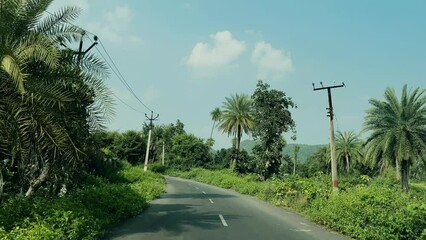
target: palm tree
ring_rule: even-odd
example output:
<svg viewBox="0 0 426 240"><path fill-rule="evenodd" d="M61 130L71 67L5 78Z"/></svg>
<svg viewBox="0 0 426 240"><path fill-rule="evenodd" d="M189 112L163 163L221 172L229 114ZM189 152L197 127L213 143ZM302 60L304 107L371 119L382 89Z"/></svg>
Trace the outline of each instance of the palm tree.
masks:
<svg viewBox="0 0 426 240"><path fill-rule="evenodd" d="M414 162L419 161L420 157L425 153L426 145L426 89L417 88L413 90L407 90L407 85L403 86L401 99L398 99L394 89L387 88L384 95L385 101L370 99L369 102L373 107L367 111L364 127L366 131L371 131L371 136L366 140L367 154L367 158L376 163L380 161L384 164L389 161L390 164L399 166L401 175L401 186L403 190L407 192L409 188L410 167Z"/></svg>
<svg viewBox="0 0 426 240"><path fill-rule="evenodd" d="M344 159L346 163L346 169L347 173L349 173L351 168L351 166L354 160L359 159L363 156L362 149L362 143L360 139L359 140L359 136L352 131L346 132L341 133L343 132L338 131L337 133L336 140L336 153L337 159Z"/></svg>
<svg viewBox="0 0 426 240"><path fill-rule="evenodd" d="M229 137L230 136L236 137L236 146L237 152L239 152L241 140L243 132L249 134L252 130L254 126L253 117L252 104L252 100L248 95L242 94L235 94L230 97L226 97L226 101L224 102L222 107L219 128L223 133L227 133ZM236 159L233 159L233 163L230 165L234 166L236 162Z"/></svg>
<svg viewBox="0 0 426 240"><path fill-rule="evenodd" d="M52 0L11 0L1 1L0 16L0 159L9 159L7 169L16 172L21 190L27 188L26 195L29 196L51 176L61 181L77 173L88 158L87 153L90 148L89 140L94 129L102 129L111 104L110 95L102 80L106 75L106 68L103 62L91 55L84 56L79 64L73 51L61 48L60 44L74 41L81 33L81 29L67 23L77 17L79 12L78 8L67 7L45 18L41 18Z"/></svg>
<svg viewBox="0 0 426 240"><path fill-rule="evenodd" d="M221 111L220 108L216 107L210 114L213 121L212 130L211 129L210 139L212 139L212 137L213 131L216 125L216 122L220 120L221 115Z"/></svg>

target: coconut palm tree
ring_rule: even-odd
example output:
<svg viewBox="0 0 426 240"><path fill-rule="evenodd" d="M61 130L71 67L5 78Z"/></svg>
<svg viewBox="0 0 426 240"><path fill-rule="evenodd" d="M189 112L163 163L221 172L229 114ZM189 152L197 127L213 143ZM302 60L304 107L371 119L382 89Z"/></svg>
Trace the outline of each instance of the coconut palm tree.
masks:
<svg viewBox="0 0 426 240"><path fill-rule="evenodd" d="M210 114L213 121L212 130L211 129L210 139L212 139L212 137L213 131L216 126L216 122L218 122L219 121L221 116L221 112L220 108L216 107Z"/></svg>
<svg viewBox="0 0 426 240"><path fill-rule="evenodd" d="M360 139L359 140L359 136L352 131L346 132L341 133L343 132L338 131L337 133L336 140L336 153L337 159L342 160L344 159L347 173L349 173L352 165L353 161L361 158L363 154L362 151L362 143Z"/></svg>
<svg viewBox="0 0 426 240"><path fill-rule="evenodd" d="M406 85L404 85L400 100L396 95L395 90L390 88L386 89L384 94L385 100L382 101L370 98L369 103L373 106L367 112L365 119L364 127L366 131L372 131L366 142L367 152L367 159L376 163L380 161L384 164L389 161L390 164L399 166L401 177L401 186L404 191L408 191L409 187L410 167L414 162L419 161L421 155L425 153L426 145L426 89L417 88L408 90Z"/></svg>
<svg viewBox="0 0 426 240"><path fill-rule="evenodd" d="M254 127L253 117L252 102L251 98L247 95L243 94L235 94L230 97L226 97L226 101L224 102L222 107L220 119L219 128L222 132L227 134L236 138L236 147L238 153L240 150L240 146L242 135L243 133L250 134ZM234 166L236 162L235 158L230 166Z"/></svg>

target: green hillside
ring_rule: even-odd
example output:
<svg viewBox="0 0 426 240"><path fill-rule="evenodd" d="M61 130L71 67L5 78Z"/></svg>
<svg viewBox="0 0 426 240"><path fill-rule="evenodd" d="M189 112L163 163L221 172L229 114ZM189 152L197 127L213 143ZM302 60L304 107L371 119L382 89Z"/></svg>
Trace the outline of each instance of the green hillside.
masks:
<svg viewBox="0 0 426 240"><path fill-rule="evenodd" d="M297 144L298 145L300 146L300 150L299 152L298 159L301 163L305 161L317 151L317 150L326 145L313 145L301 144ZM256 143L254 140L243 140L241 143L241 148L244 149L250 153L252 152L252 150ZM296 144L287 144L284 148L283 150L283 154L286 154L293 158L294 147Z"/></svg>

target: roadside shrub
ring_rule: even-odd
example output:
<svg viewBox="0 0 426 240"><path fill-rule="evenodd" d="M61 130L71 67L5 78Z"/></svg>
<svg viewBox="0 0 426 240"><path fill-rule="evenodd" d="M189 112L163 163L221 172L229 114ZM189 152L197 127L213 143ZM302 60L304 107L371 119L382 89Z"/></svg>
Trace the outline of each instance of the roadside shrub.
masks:
<svg viewBox="0 0 426 240"><path fill-rule="evenodd" d="M359 239L416 239L421 233L426 226L426 203L414 202L410 199L408 195L397 192L392 189L388 189L375 186L368 187L364 186L357 186L349 192L345 192L332 194L328 200L320 198L313 202L305 212L315 220L334 229L347 234L352 237Z"/></svg>
<svg viewBox="0 0 426 240"><path fill-rule="evenodd" d="M149 170L150 170L155 173L164 174L166 172L167 168L165 165L157 164L152 164L149 166Z"/></svg>
<svg viewBox="0 0 426 240"><path fill-rule="evenodd" d="M150 172L144 172L141 167L124 164L124 168L112 180L98 177L93 179L91 184L62 197L54 198L45 198L37 196L33 198L12 197L0 205L0 239L24 239L39 240L73 239L95 239L102 236L104 229L124 219L138 214L148 206L149 201L159 196L164 190L164 179L161 175Z"/></svg>

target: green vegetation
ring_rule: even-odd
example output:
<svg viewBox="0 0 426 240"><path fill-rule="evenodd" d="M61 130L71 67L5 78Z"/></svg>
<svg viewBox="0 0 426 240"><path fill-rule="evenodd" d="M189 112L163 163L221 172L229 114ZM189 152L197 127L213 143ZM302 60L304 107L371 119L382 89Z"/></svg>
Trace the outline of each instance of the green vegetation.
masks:
<svg viewBox="0 0 426 240"><path fill-rule="evenodd" d="M211 129L210 139L214 139L212 138L213 136L213 132L215 127L217 127L217 125L216 125L218 121L219 121L221 116L221 112L220 108L216 107L211 113L212 114L210 114L213 121L212 130Z"/></svg>
<svg viewBox="0 0 426 240"><path fill-rule="evenodd" d="M81 11L74 7L66 7L52 14L46 14L46 10L53 0L9 0L0 2L0 183L0 239L95 239L101 237L105 229L121 220L139 213L147 207L148 201L158 196L164 189L164 180L160 175L143 172L142 168L117 160L123 158L137 164L140 155L146 151L140 143L143 139L135 132L130 132L124 135L103 132L105 124L114 111L111 93L103 82L109 75L105 63L90 53L78 53L67 47L75 45L88 34L84 30L72 24ZM102 146L114 143L118 144L113 150Z"/></svg>
<svg viewBox="0 0 426 240"><path fill-rule="evenodd" d="M61 46L75 43L85 31L67 22L75 20L81 11L77 8L67 7L44 18L42 16L52 0L34 0L26 1L12 0L1 1L0 16L0 174L0 200L6 195L23 194L27 197L32 197L41 187L47 195L57 193L62 189L71 188L82 183L82 173L90 173L102 159L100 149L94 148L92 131L106 128L104 124L113 111L110 91L105 86L103 80L108 74L104 63L93 55L87 54L78 57L72 50Z"/></svg>
<svg viewBox="0 0 426 240"><path fill-rule="evenodd" d="M220 111L218 128L224 133L227 133L229 137L231 135L236 138L235 147L237 150L236 154L232 160L231 167L235 169L238 159L238 155L240 148L241 139L243 132L249 134L252 132L254 125L253 119L252 102L249 96L244 94L240 95L236 94L230 97L226 97L226 101L224 102L221 110Z"/></svg>
<svg viewBox="0 0 426 240"><path fill-rule="evenodd" d="M259 181L256 175L240 175L230 170L213 171L202 169L194 169L187 172L169 171L171 175L192 179L202 182L234 190L241 193L255 196L280 206L289 207L300 212L315 221L354 238L359 239L419 239L426 228L426 189L416 189L407 194L402 194L398 190L397 181L392 174L374 179L364 175L345 176L341 178L342 184L339 193L332 193L330 186L330 176L320 173L310 178L292 177L275 178L265 181Z"/></svg>
<svg viewBox="0 0 426 240"><path fill-rule="evenodd" d="M372 106L367 112L365 124L365 129L372 132L370 136L366 141L367 151L367 159L374 164L379 164L385 167L388 165L395 166L401 178L401 186L404 191L409 191L410 168L414 165L417 165L425 155L426 143L426 89L417 88L413 90L408 90L406 85L404 85L400 99L397 97L394 89L388 88L385 91L385 101L373 99L369 101Z"/></svg>
<svg viewBox="0 0 426 240"><path fill-rule="evenodd" d="M49 239L95 239L103 236L105 229L129 217L137 215L148 206L149 201L159 196L164 190L164 178L160 175L149 172L144 172L142 167L136 166L123 162L119 171L110 174L106 177L94 177L80 189L66 194L61 197L53 197L49 198L38 196L28 199L19 196L11 197L0 206L0 239L38 239L42 240Z"/></svg>
<svg viewBox="0 0 426 240"><path fill-rule="evenodd" d="M250 194L279 205L292 208L329 227L359 239L412 239L422 236L426 239L426 89L417 88L410 90L404 86L399 100L394 89L386 88L383 100L370 99L371 108L367 112L364 129L369 135L364 143L355 132L337 133L337 155L339 162L340 192L332 194L330 183L330 149L326 146L286 145L283 135L290 131L295 133L295 125L289 109L297 107L284 92L273 89L259 80L253 95L236 94L226 98L221 108L214 109L211 113L214 127L235 138L230 148L213 151L213 131L207 141L185 131L183 122L153 127L150 148L146 149L149 126L144 124L143 131L105 132L105 123L114 111L110 92L103 82L109 75L105 63L90 53L77 53L66 45L77 45L87 32L71 23L80 13L79 8L67 7L43 17L52 0L9 0L0 2L0 239L93 239L102 236L104 229L125 218L137 214L147 206L147 202L163 192L164 180L157 174L143 171L138 165L149 151L149 169L157 173L177 170L191 170L174 174ZM245 147L241 140L243 133L252 134L256 140L252 147ZM220 171L193 169L201 167ZM164 157L166 166L159 164ZM403 191L398 191L398 180ZM232 170L220 170L231 166Z"/></svg>
<svg viewBox="0 0 426 240"><path fill-rule="evenodd" d="M253 111L254 121L253 136L255 139L259 139L259 143L253 148L253 152L256 163L256 171L263 179L267 179L278 173L281 165L282 154L282 150L285 145L285 141L282 134L290 130L295 134L295 123L291 116L290 108L296 107L290 98L286 96L284 92L273 89L269 89L269 85L260 81L259 81L252 96L253 102ZM295 135L291 138L295 141Z"/></svg>
<svg viewBox="0 0 426 240"><path fill-rule="evenodd" d="M299 144L289 143L284 146L284 147L282 151L282 155L285 156L285 155L292 156L294 153L294 148L297 144L300 148L298 155L298 161L302 163L306 162L307 161L309 157L313 156L320 148L326 146L325 144L321 145L315 145ZM248 153L252 154L252 150L255 145L257 144L256 141L252 140L243 140L241 143L241 149L245 149Z"/></svg>
<svg viewBox="0 0 426 240"><path fill-rule="evenodd" d="M338 131L336 138L336 157L339 163L339 166L344 166L346 169L347 174L351 171L351 166L357 162L362 161L363 157L362 146L362 142L357 134L352 131L347 132L343 132Z"/></svg>

